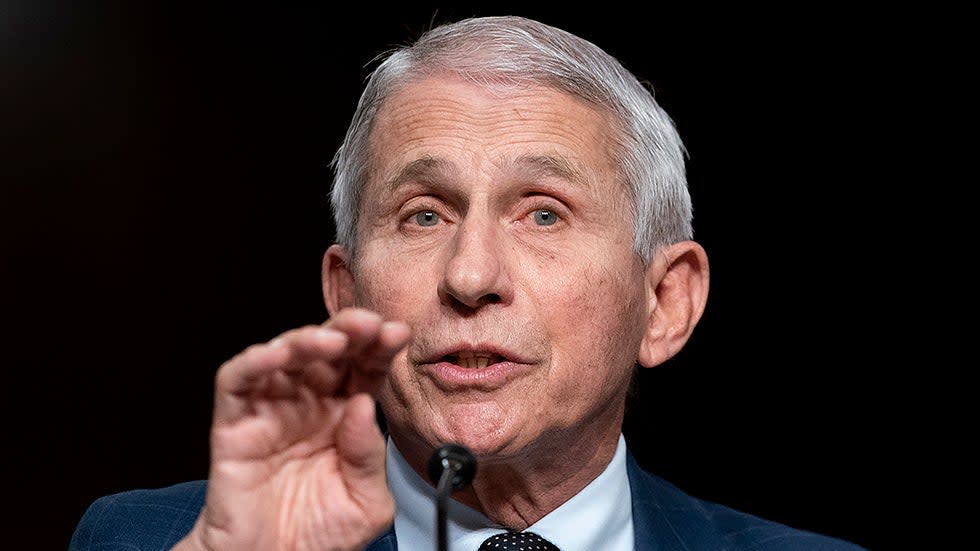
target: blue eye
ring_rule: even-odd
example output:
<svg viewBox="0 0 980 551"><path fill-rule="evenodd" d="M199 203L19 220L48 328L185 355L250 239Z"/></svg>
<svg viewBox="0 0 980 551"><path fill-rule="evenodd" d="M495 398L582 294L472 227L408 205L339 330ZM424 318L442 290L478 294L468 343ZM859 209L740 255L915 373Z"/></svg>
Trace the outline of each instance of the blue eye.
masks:
<svg viewBox="0 0 980 551"><path fill-rule="evenodd" d="M433 226L437 224L439 220L439 216L434 211L429 210L417 212L414 216L416 223L422 226Z"/></svg>
<svg viewBox="0 0 980 551"><path fill-rule="evenodd" d="M542 226L546 226L554 224L557 221L558 217L556 213L552 211L545 209L539 209L534 212L534 217L535 223Z"/></svg>

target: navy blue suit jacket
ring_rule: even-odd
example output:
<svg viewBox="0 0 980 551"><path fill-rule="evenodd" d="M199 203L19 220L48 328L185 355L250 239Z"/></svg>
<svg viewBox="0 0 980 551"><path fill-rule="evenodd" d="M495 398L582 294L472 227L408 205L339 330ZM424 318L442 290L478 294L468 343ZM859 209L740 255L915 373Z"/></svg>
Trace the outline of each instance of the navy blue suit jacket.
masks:
<svg viewBox="0 0 980 551"><path fill-rule="evenodd" d="M631 489L636 551L862 551L860 547L844 541L782 525L687 495L671 484L641 469L632 454L628 454L627 465ZM99 498L85 512L72 537L69 551L166 551L191 530L204 503L206 481L193 481L158 489L128 491ZM368 547L368 551L397 551L394 529L390 529Z"/></svg>

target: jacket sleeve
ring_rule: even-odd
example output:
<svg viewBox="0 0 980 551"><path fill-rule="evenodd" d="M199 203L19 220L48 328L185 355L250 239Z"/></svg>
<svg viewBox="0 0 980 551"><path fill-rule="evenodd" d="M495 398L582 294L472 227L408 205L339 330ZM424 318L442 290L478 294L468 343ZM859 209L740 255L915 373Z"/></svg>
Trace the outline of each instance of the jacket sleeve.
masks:
<svg viewBox="0 0 980 551"><path fill-rule="evenodd" d="M88 507L76 527L69 544L69 551L164 551L170 549L191 530L204 504L205 484L199 481L184 483L159 489L129 491L98 498Z"/></svg>

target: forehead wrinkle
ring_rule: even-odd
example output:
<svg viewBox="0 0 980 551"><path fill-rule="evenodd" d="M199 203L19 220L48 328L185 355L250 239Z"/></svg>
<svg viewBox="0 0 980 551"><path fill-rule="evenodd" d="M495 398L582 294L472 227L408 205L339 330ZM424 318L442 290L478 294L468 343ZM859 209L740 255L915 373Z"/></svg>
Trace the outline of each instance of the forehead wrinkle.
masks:
<svg viewBox="0 0 980 551"><path fill-rule="evenodd" d="M510 162L496 163L499 167L503 163L503 173L509 173L509 177L519 179L551 177L584 189L588 189L590 180L583 171L564 155L558 155L525 153ZM409 161L391 178L385 181L383 188L386 193L391 194L403 185L412 182L442 183L447 184L457 179L459 175L459 167L449 160L428 156Z"/></svg>
<svg viewBox="0 0 980 551"><path fill-rule="evenodd" d="M561 155L535 154L523 154L513 161L513 168L529 174L534 177L549 176L565 181L579 187L588 188L589 178L570 160L566 157Z"/></svg>
<svg viewBox="0 0 980 551"><path fill-rule="evenodd" d="M453 180L459 171L457 166L449 160L426 156L414 160L407 163L391 178L384 183L384 191L389 194L393 193L401 186L407 183L420 181L429 182L444 182Z"/></svg>

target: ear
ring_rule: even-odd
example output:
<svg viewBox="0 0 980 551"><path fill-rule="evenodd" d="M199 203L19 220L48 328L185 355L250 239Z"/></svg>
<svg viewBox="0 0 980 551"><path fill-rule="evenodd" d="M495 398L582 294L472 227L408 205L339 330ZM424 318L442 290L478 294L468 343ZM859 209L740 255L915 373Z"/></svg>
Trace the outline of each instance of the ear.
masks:
<svg viewBox="0 0 980 551"><path fill-rule="evenodd" d="M641 365L648 368L657 366L676 354L686 343L703 313L706 304L709 282L708 256L701 245L693 241L682 241L659 250L646 269L649 302L647 329L640 350L638 361Z"/></svg>
<svg viewBox="0 0 980 551"><path fill-rule="evenodd" d="M328 248L323 258L322 267L322 283L324 299L329 315L333 315L343 309L354 306L354 277L349 264L348 253L342 245L334 244Z"/></svg>

